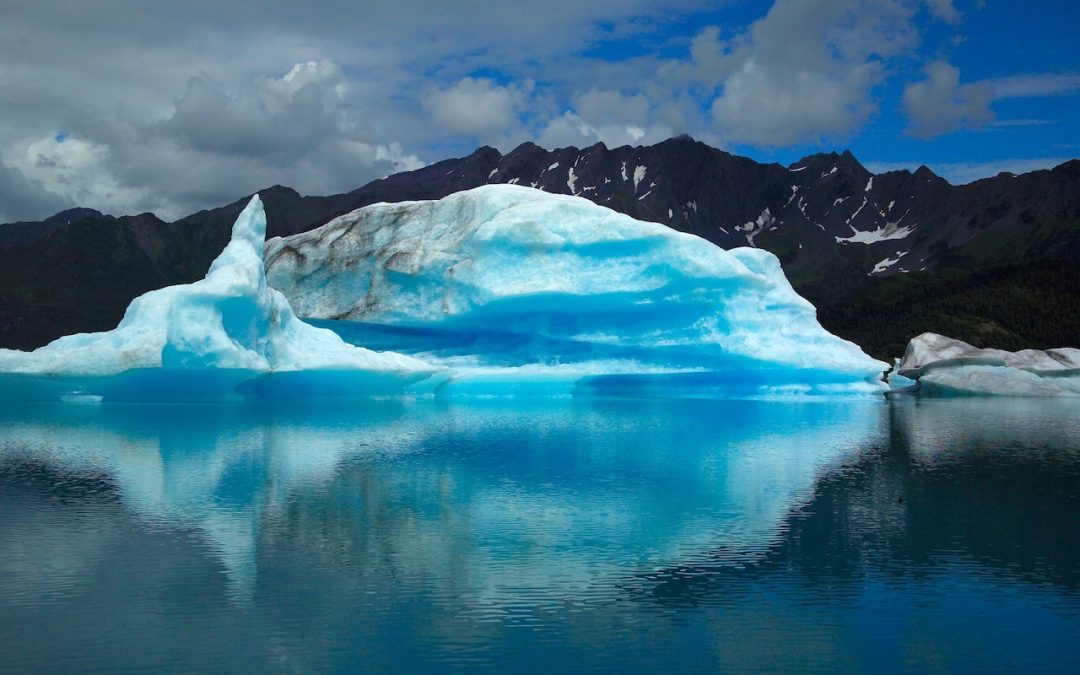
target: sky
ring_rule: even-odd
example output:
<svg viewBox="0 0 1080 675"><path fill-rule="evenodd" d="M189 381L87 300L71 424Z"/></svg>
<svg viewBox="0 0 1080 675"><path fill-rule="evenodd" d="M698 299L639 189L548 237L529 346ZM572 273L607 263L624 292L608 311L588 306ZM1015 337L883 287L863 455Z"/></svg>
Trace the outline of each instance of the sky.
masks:
<svg viewBox="0 0 1080 675"><path fill-rule="evenodd" d="M961 0L582 0L330 1L128 0L0 0L0 222L42 218L77 204L117 215L152 211L165 220L219 206L272 184L290 185L305 194L335 194L382 176L468 153L485 143L505 152L528 140L547 148L652 144L681 133L758 161L788 164L814 152L850 149L872 172L927 165L954 183L1054 166L1080 153L1080 2L1067 1Z"/></svg>

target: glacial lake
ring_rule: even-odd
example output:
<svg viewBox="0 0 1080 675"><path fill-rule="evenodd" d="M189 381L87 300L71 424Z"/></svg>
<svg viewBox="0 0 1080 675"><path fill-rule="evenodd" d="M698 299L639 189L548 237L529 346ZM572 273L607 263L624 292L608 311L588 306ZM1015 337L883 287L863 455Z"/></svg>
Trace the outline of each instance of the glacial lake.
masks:
<svg viewBox="0 0 1080 675"><path fill-rule="evenodd" d="M798 402L573 399L550 401L377 401L353 405L199 406L4 403L0 418L0 672L492 672L496 673L810 671L893 672L1003 671L1076 672L1080 669L1080 404L1049 400L814 401Z"/></svg>

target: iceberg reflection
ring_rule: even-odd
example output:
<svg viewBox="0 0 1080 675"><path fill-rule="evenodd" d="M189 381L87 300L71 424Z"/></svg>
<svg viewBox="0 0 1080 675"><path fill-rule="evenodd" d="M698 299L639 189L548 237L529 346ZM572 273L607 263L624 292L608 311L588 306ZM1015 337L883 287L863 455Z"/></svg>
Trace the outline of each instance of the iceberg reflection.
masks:
<svg viewBox="0 0 1080 675"><path fill-rule="evenodd" d="M377 401L348 407L21 405L0 411L0 467L31 462L62 474L105 481L142 526L196 534L224 569L233 601L246 602L256 591L263 551L289 545L322 565L360 579L390 579L416 591L453 596L478 613L525 602L534 607L588 601L591 589L607 588L625 576L713 555L718 548L734 552L732 560L757 556L775 541L790 510L811 498L817 478L888 435L888 405L878 402L620 401L596 400L444 405L434 402ZM42 539L68 536L45 526ZM79 556L78 545L61 549Z"/></svg>

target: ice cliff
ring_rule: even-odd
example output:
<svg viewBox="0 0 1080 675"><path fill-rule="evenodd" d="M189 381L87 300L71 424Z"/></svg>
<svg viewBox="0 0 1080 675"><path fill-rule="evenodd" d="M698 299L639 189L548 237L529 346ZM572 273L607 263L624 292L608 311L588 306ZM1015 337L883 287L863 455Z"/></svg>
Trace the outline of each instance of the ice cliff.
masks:
<svg viewBox="0 0 1080 675"><path fill-rule="evenodd" d="M986 395L1036 397L1080 396L1080 349L1068 348L1011 352L997 349L980 349L962 341L931 333L923 333L910 341L895 370L899 377L917 381L907 392L933 396Z"/></svg>
<svg viewBox="0 0 1080 675"><path fill-rule="evenodd" d="M507 385L556 390L572 381L576 393L588 388L625 392L655 386L724 395L871 393L881 391L880 375L888 366L865 355L856 345L831 335L818 324L814 307L794 292L774 255L750 247L725 251L699 237L630 218L577 197L554 195L523 187L498 184L457 193L436 201L377 204L349 213L313 231L267 242L266 261L269 284L282 291L300 316L338 321L326 324L357 343L368 344L374 332L357 326L390 325L402 331L391 349L409 341L416 356L454 369L439 390L502 391Z"/></svg>
<svg viewBox="0 0 1080 675"><path fill-rule="evenodd" d="M398 390L407 383L427 377L438 370L414 358L395 353L378 353L348 344L331 331L315 327L298 319L282 294L267 285L263 260L266 220L261 201L256 194L236 220L229 244L212 264L205 278L191 284L168 287L143 294L130 304L121 323L113 331L65 336L31 353L0 349L0 370L7 384L16 384L16 397L83 395L118 399L193 398L226 396L238 392L248 395L279 390L327 392L357 388ZM315 381L298 373L316 373Z"/></svg>

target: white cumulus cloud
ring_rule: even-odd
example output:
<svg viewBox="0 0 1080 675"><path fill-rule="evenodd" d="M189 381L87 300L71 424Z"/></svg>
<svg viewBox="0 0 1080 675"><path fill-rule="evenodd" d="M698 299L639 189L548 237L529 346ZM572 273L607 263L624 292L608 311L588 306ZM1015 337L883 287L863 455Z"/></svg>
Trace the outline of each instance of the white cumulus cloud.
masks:
<svg viewBox="0 0 1080 675"><path fill-rule="evenodd" d="M952 0L925 0L926 4L932 13L938 18L948 23L954 24L959 22L962 17L961 13L955 7Z"/></svg>
<svg viewBox="0 0 1080 675"><path fill-rule="evenodd" d="M657 110L643 94L625 94L618 91L594 88L580 93L573 97L573 108L550 120L538 135L538 143L545 147L586 146L601 142L610 147L656 143L673 135L673 127L663 120L663 110Z"/></svg>
<svg viewBox="0 0 1080 675"><path fill-rule="evenodd" d="M423 102L435 122L451 133L472 135L480 138L493 139L520 126L519 111L524 108L532 88L532 83L527 81L521 85L503 86L488 78L464 77L449 87L433 91Z"/></svg>
<svg viewBox="0 0 1080 675"><path fill-rule="evenodd" d="M927 65L924 72L926 79L906 84L903 95L904 108L909 120L911 133L916 136L930 138L962 129L978 128L993 123L1004 126L1022 126L1040 123L1044 120L998 120L992 105L994 101L1011 98L1052 96L1080 90L1080 76L1073 74L1027 74L965 83L961 81L961 69L943 60L935 60Z"/></svg>
<svg viewBox="0 0 1080 675"><path fill-rule="evenodd" d="M703 32L694 46L692 66L698 76L715 75L720 92L710 107L719 135L733 141L764 146L776 146L844 136L856 131L877 110L872 91L886 80L885 59L912 49L919 37L912 21L916 9L911 3L895 0L777 0L766 16L753 24L747 32L723 42L718 31Z"/></svg>
<svg viewBox="0 0 1080 675"><path fill-rule="evenodd" d="M911 123L911 130L914 135L922 137L931 137L959 129L980 126L993 121L995 117L989 105L993 97L993 88L986 82L965 84L960 83L960 70L945 61L938 60L929 64L925 69L926 79L906 86L903 95L904 107Z"/></svg>

